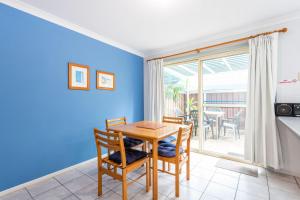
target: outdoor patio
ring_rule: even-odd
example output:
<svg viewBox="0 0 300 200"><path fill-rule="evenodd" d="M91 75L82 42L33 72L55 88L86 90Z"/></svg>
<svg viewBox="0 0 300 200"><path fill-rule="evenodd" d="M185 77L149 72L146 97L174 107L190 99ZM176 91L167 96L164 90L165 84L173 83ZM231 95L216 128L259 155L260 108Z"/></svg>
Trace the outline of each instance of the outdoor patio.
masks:
<svg viewBox="0 0 300 200"><path fill-rule="evenodd" d="M204 144L203 145L203 150L204 148L206 152L213 152L221 154L223 154L237 158L243 159L244 149L244 130L242 130L241 133L240 139L234 140L232 131L228 131L228 133L226 136L222 136L217 140L212 138L205 140ZM191 146L193 150L198 150L199 148L199 137L195 136L193 136L191 142Z"/></svg>
<svg viewBox="0 0 300 200"><path fill-rule="evenodd" d="M248 70L247 72L248 57L247 53L207 60L202 62L203 70L202 84L203 91L202 98L202 103L203 113L198 113L199 90L198 86L199 82L198 72L199 62L191 62L166 66L164 70L165 92L165 115L172 116L183 117L186 123L190 122L194 123L195 132L192 139L192 149L199 150L199 143L200 139L199 135L202 131L203 137L202 151L205 151L227 155L235 157L242 158L244 154L244 136L246 109L247 85L247 80ZM203 127L203 131L198 130ZM202 115L202 123L200 121ZM226 133L224 136L224 130Z"/></svg>

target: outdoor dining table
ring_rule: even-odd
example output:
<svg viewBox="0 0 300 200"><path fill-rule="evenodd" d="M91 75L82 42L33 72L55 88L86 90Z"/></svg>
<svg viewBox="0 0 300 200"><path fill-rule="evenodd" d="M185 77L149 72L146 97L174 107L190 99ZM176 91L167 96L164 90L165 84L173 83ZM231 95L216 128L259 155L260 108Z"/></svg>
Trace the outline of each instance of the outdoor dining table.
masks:
<svg viewBox="0 0 300 200"><path fill-rule="evenodd" d="M206 114L215 118L216 120L216 138L219 139L219 135L220 123L220 119L224 114L224 112L222 111L204 111L205 113Z"/></svg>
<svg viewBox="0 0 300 200"><path fill-rule="evenodd" d="M139 121L141 122L130 123L132 124L119 125L111 127L107 130L117 132L122 132L124 136L126 136L147 141L152 144L152 150L153 168L152 173L153 179L153 190L152 188L153 196L153 200L157 200L158 198L158 142L161 140L177 133L180 127L186 127L188 126L184 125L169 123L161 122L145 121Z"/></svg>

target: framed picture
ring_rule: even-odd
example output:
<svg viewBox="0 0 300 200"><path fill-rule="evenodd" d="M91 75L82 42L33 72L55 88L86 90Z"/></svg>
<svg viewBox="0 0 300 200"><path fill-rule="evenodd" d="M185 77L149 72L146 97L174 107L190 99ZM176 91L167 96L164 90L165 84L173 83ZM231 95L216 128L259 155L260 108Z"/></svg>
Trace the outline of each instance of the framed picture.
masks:
<svg viewBox="0 0 300 200"><path fill-rule="evenodd" d="M69 73L68 74L69 80L68 85L69 83L69 89L76 90L89 90L90 88L90 77L89 66L79 65L80 64L69 63L68 66Z"/></svg>
<svg viewBox="0 0 300 200"><path fill-rule="evenodd" d="M97 79L96 83L96 87L97 89L110 90L114 90L115 88L115 77L114 73L105 72L101 71L97 71L96 74Z"/></svg>

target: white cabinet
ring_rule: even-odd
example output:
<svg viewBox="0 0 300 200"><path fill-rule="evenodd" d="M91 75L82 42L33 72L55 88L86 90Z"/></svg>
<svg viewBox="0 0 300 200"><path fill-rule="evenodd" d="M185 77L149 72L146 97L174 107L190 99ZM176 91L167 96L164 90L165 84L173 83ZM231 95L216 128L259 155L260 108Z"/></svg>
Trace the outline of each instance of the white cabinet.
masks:
<svg viewBox="0 0 300 200"><path fill-rule="evenodd" d="M289 174L297 176L300 176L300 155L299 157L300 151L300 117L277 117L277 122L282 150L283 156L283 169L282 171Z"/></svg>

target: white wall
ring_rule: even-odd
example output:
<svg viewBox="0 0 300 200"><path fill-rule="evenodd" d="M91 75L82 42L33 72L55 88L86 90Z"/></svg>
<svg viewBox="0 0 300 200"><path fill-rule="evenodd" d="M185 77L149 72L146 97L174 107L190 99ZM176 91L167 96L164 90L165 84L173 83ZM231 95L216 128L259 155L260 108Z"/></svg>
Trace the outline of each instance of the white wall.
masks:
<svg viewBox="0 0 300 200"><path fill-rule="evenodd" d="M297 73L300 72L300 19L299 19L289 22L282 25L288 28L288 32L280 35L279 40L279 67L280 65L279 74L279 78L284 79L296 78L297 77Z"/></svg>
<svg viewBox="0 0 300 200"><path fill-rule="evenodd" d="M285 27L288 27L289 31L286 33L280 35L279 44L279 61L278 80L286 80L297 79L300 72L300 19L298 19L284 24ZM296 83L290 84L278 84L278 88L277 99L278 102L295 103L300 103L300 80Z"/></svg>

